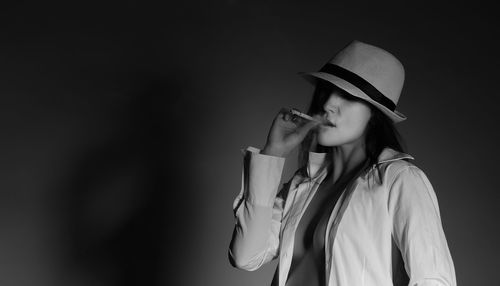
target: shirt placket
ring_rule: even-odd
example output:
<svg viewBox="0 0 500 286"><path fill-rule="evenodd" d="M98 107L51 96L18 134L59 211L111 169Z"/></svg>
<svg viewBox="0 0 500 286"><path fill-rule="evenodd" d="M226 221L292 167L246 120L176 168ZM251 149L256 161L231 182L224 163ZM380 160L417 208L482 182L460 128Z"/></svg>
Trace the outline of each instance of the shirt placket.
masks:
<svg viewBox="0 0 500 286"><path fill-rule="evenodd" d="M337 232L338 226L341 220L346 208L349 203L351 196L355 189L358 185L358 178L352 183L347 186L345 190L341 195L329 217L326 230L324 239L325 243L325 277L326 285L329 285L329 281L331 273L332 263L332 255L330 255L332 249L334 244Z"/></svg>
<svg viewBox="0 0 500 286"><path fill-rule="evenodd" d="M309 186L304 190L302 190L300 194L297 189L294 195L293 202L294 205L297 197L299 198L298 204L299 202L301 204L300 211L296 214L292 215L286 222L287 226L283 235L283 247L285 250L279 266L280 267L279 282L279 286L284 286L287 278L291 263L292 256L293 254L294 238L297 225L317 190L321 181L317 182L311 180L308 182ZM306 191L306 194L302 193Z"/></svg>

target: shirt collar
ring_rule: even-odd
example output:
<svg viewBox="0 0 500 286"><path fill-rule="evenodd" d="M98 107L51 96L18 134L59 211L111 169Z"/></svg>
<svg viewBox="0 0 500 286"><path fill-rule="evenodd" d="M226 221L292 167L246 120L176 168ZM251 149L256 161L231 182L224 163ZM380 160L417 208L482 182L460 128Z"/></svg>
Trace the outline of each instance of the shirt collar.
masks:
<svg viewBox="0 0 500 286"><path fill-rule="evenodd" d="M379 155L377 160L377 164L379 164L398 160L409 159L414 160L414 157L406 153L400 152L386 146ZM326 157L327 153L309 152L308 159L309 157L308 164L308 169L307 169L309 177L316 177L318 171ZM322 173L327 172L325 168Z"/></svg>

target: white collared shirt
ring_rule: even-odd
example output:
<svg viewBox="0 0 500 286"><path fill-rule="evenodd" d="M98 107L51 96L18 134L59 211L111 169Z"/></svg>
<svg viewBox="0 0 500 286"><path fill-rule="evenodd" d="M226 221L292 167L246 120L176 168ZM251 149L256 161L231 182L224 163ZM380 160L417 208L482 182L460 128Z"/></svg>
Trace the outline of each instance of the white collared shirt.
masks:
<svg viewBox="0 0 500 286"><path fill-rule="evenodd" d="M325 278L328 286L372 286L393 285L391 241L400 249L406 271L410 280L408 286L456 286L455 269L442 226L437 198L431 184L422 170L406 160L414 157L386 147L381 153L377 163L348 186L336 203L329 218L325 235ZM291 180L280 189L280 184L285 158L261 154L259 148L249 147L243 151L245 158L242 173L242 187L233 204L233 209L236 222L228 253L232 264L237 268L252 271L278 257L278 286L284 286L289 273L293 252L295 232L301 217L320 184L327 174L327 170L318 171L327 153L309 152L307 171L312 180L295 173Z"/></svg>

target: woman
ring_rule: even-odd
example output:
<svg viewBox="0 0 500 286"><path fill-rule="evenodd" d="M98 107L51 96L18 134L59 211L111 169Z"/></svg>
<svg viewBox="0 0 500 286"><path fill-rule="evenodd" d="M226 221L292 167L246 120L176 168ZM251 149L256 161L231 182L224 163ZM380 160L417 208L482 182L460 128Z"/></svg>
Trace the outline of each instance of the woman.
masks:
<svg viewBox="0 0 500 286"><path fill-rule="evenodd" d="M431 185L424 172L410 162L413 157L405 153L394 124L407 118L395 109L404 83L404 70L402 65L393 55L382 49L355 40L339 52L318 72L302 74L316 86L308 113L316 120L306 121L293 116L283 108L274 119L263 150L248 146L245 152L241 191L234 201L233 207L236 223L228 253L231 264L237 268L253 271L275 258L279 261L272 284L281 286L308 285L350 286L355 285L409 285L422 286L437 285L456 286L454 266L442 226L437 198ZM299 168L292 178L278 191L285 159L300 144Z"/></svg>

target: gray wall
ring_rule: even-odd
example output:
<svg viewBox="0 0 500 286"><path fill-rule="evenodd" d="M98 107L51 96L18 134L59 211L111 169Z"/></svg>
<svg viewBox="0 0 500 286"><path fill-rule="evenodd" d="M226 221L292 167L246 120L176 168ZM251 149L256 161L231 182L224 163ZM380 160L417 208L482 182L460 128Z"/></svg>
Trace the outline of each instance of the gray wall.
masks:
<svg viewBox="0 0 500 286"><path fill-rule="evenodd" d="M398 125L417 164L426 172L437 192L443 223L460 285L486 285L496 281L500 234L495 218L500 201L496 185L498 133L497 91L499 43L493 21L494 9L476 4L430 5L400 2L391 5L343 4L332 1L194 1L184 4L96 1L5 4L0 13L0 122L1 130L0 167L0 284L5 285L269 285L276 265L276 260L252 273L231 268L226 255L234 224L231 205L240 188L242 155L239 150L248 146L263 147L273 117L282 106L306 109L313 89L295 73L319 69L335 52L354 38L383 47L397 56L406 67L406 82L398 109L410 119ZM296 166L295 157L288 158L284 178L288 179Z"/></svg>

